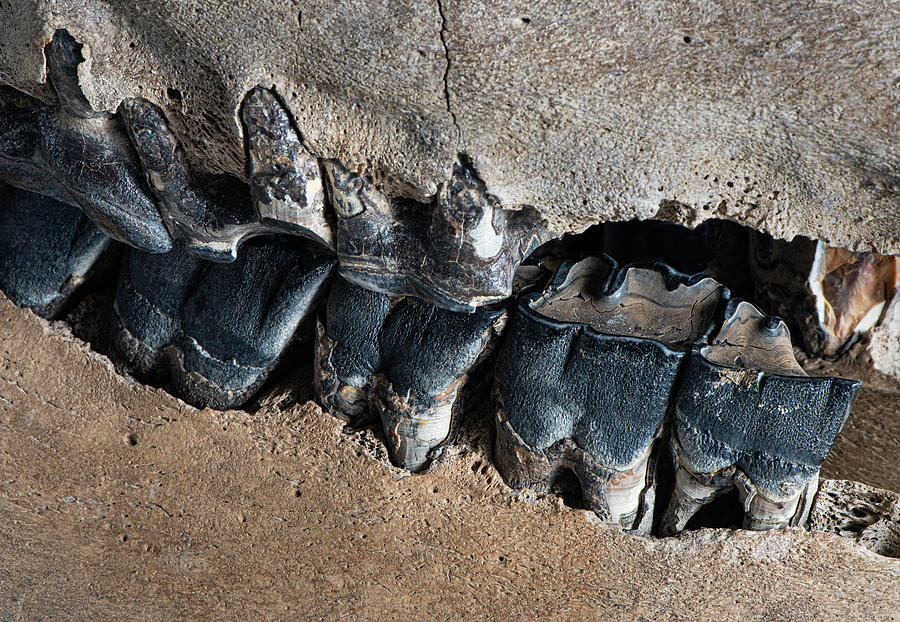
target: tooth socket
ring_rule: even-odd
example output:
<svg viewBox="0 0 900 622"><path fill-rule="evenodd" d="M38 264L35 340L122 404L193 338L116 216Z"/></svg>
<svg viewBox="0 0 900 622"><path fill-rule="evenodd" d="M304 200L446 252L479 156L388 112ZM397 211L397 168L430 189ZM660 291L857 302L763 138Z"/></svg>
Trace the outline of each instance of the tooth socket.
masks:
<svg viewBox="0 0 900 622"><path fill-rule="evenodd" d="M839 378L816 378L767 374L757 370L731 368L709 362L695 349L688 358L675 406L675 424L671 443L676 466L675 489L663 521L662 531L666 535L678 533L697 510L736 485L744 508L744 526L749 529L771 529L804 524L816 489L819 470L846 418L860 383Z"/></svg>
<svg viewBox="0 0 900 622"><path fill-rule="evenodd" d="M643 536L651 532L655 495L655 461L652 444L630 469L621 471L607 467L570 439L563 439L543 450L533 448L523 441L513 428L502 408L498 408L495 417L496 434L494 448L494 462L507 484L516 489L528 488L545 493L550 491L557 480L565 470L571 471L579 481L584 502L601 520L618 524Z"/></svg>
<svg viewBox="0 0 900 622"><path fill-rule="evenodd" d="M391 460L397 466L416 472L422 469L433 457L434 450L448 441L461 413L462 408L457 408L457 400L460 389L467 383L465 376L433 398L422 400L413 395L397 395L388 379L381 373L375 377L371 400L372 408L380 418Z"/></svg>

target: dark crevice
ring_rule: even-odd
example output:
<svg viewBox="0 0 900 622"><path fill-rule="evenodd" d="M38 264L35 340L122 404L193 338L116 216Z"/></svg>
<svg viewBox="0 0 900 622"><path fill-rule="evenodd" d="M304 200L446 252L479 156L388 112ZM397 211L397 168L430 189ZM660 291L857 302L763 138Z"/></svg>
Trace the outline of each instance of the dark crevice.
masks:
<svg viewBox="0 0 900 622"><path fill-rule="evenodd" d="M438 11L441 21L440 38L444 53L445 65L443 75L443 86L446 109L451 118L453 124L456 129L457 135L456 142L458 151L461 141L461 129L451 106L449 86L449 74L451 66L451 62L449 48L447 41L447 22L443 5L443 0L437 0L437 5Z"/></svg>

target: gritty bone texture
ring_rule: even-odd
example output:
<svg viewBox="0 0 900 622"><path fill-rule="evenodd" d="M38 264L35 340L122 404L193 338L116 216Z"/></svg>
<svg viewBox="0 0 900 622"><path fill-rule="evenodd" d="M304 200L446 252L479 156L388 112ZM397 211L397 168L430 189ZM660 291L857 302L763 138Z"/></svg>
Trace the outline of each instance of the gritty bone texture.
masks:
<svg viewBox="0 0 900 622"><path fill-rule="evenodd" d="M540 210L555 231L576 230L597 221L657 215L695 222L716 214L789 238L798 232L836 246L899 253L897 99L891 95L900 60L894 22L881 3L869 0L838 3L770 2L600 2L562 9L557 1L438 2L413 0L389 4L316 0L298 5L272 0L255 1L253 10L234 10L212 0L110 3L99 0L28 0L0 6L2 23L15 25L0 32L0 74L4 83L51 102L44 45L63 27L85 46L78 78L92 110L115 110L126 98L143 97L170 113L174 132L198 170L247 178L239 110L245 95L260 84L280 92L314 154L370 174L392 194L422 199L433 196L463 152L504 207L530 205Z"/></svg>

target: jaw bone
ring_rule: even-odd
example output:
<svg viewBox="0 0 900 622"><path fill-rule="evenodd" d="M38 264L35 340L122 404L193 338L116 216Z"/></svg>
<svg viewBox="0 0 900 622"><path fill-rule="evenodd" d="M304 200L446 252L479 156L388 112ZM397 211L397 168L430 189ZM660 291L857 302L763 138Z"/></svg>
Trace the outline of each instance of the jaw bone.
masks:
<svg viewBox="0 0 900 622"><path fill-rule="evenodd" d="M763 314L751 304L737 299L730 301L721 330L709 346L694 348L688 359L675 406L675 423L671 442L676 466L675 489L661 527L665 536L679 532L699 509L736 485L744 507L744 527L751 529L768 529L804 524L816 491L818 472L847 416L861 383L839 378L809 378L794 359L787 327L777 318Z"/></svg>
<svg viewBox="0 0 900 622"><path fill-rule="evenodd" d="M164 255L147 255L134 250L120 282L115 305L117 328L115 342L119 360L141 377L159 377L170 367L172 375L170 386L175 393L194 405L223 409L238 406L245 402L270 374L297 327L315 309L334 262L269 243L254 241L243 246L240 257L234 263L208 263L177 250Z"/></svg>
<svg viewBox="0 0 900 622"><path fill-rule="evenodd" d="M478 307L502 301L510 296L516 269L522 261L547 235L535 211L529 208L518 210L502 209L467 163L455 163L451 179L441 187L433 207L402 200L390 200L366 179L346 169L334 160L325 164L331 182L335 212L338 217L337 251L344 277L364 287L393 295L415 295L443 308L455 311L472 311Z"/></svg>
<svg viewBox="0 0 900 622"><path fill-rule="evenodd" d="M51 318L56 315L69 297L84 280L90 269L106 248L109 240L80 209L37 194L0 184L0 229L5 235L0 236L0 289L18 305L30 307L41 316Z"/></svg>
<svg viewBox="0 0 900 622"><path fill-rule="evenodd" d="M677 374L687 346L707 333L718 305L728 297L728 290L709 278L685 276L661 264L634 265L619 269L609 257L589 258L577 263L563 262L547 292L520 297L497 367L497 431L495 457L505 480L512 486L548 490L561 469L572 469L579 479L586 504L604 519L643 533L650 532L654 492L653 443L660 434Z"/></svg>
<svg viewBox="0 0 900 622"><path fill-rule="evenodd" d="M316 358L316 386L320 402L332 413L359 424L371 414L379 414L391 458L395 464L413 471L422 470L434 456L434 450L449 441L460 418L470 405L477 383L471 374L490 353L492 339L499 330L505 317L505 309L482 308L472 313L453 312L438 308L425 301L404 297L391 297L365 290L339 277L334 282L323 321L319 321Z"/></svg>

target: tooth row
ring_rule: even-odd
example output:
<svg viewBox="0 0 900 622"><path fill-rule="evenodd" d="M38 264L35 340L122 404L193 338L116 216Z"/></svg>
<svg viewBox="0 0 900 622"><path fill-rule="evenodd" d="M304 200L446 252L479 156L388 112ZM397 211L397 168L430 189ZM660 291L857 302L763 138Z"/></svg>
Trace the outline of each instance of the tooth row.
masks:
<svg viewBox="0 0 900 622"><path fill-rule="evenodd" d="M48 73L59 100L58 110L2 86L0 95L0 180L83 208L107 235L148 252L167 252L176 243L203 260L233 262L244 239L265 235L287 234L310 238L336 251L342 274L356 283L391 295L416 295L447 309L468 311L509 297L516 267L548 235L538 213L531 208L503 209L466 161L459 162L430 205L388 196L374 183L333 160L320 161L306 148L286 109L271 91L257 86L245 97L240 113L248 144L248 173L250 187L231 175L194 172L162 109L141 98L124 100L117 115L93 111L80 89L77 76L82 46L61 30L47 47Z"/></svg>
<svg viewBox="0 0 900 622"><path fill-rule="evenodd" d="M794 358L786 325L777 318L765 316L749 303L731 298L729 291L711 279L681 275L662 265L632 265L619 269L611 258L591 258L561 265L548 291L521 296L498 362L495 461L510 486L548 490L563 469L571 469L579 479L586 504L602 518L645 534L652 528L656 479L657 439L667 436L665 426L674 405L670 438L676 466L675 487L660 529L664 534L678 533L698 509L736 486L744 504L746 528L765 529L804 523L814 494L819 470L848 414L860 383L840 378L808 378ZM707 337L717 325L719 333L710 341Z"/></svg>

